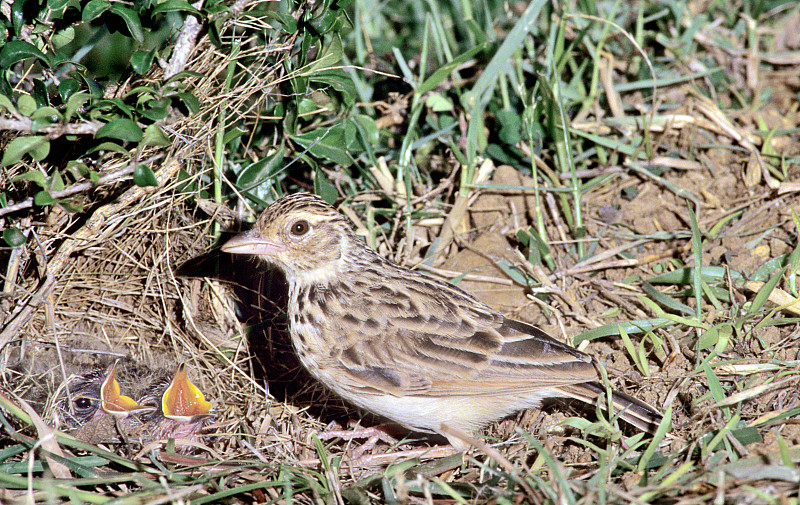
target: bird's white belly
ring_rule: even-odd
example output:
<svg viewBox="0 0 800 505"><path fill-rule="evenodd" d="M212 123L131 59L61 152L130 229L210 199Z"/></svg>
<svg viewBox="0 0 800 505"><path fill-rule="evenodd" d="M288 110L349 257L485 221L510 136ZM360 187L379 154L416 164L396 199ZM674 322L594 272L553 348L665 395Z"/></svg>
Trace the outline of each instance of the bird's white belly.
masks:
<svg viewBox="0 0 800 505"><path fill-rule="evenodd" d="M525 409L538 407L542 399L562 395L551 389L535 389L519 394L494 394L480 395L470 390L461 395L436 396L425 393L397 396L390 394L372 394L342 385L341 378L336 378L336 367L319 366L326 357L323 349L312 349L305 346L293 334L293 342L302 365L320 382L347 401L363 409L415 431L444 434L442 424L470 433L493 421L504 418L513 413ZM318 332L320 329L301 323L293 328L304 333L306 342L312 342L316 340L308 337L309 332Z"/></svg>
<svg viewBox="0 0 800 505"><path fill-rule="evenodd" d="M433 396L423 394L417 395L396 396L389 394L359 394L339 386L333 378L321 371L309 369L312 373L331 390L347 401L365 410L415 431L447 435L443 424L469 434L496 420L504 418L520 410L539 407L542 399L562 395L550 389L530 391L513 397L488 395L484 396L465 395Z"/></svg>

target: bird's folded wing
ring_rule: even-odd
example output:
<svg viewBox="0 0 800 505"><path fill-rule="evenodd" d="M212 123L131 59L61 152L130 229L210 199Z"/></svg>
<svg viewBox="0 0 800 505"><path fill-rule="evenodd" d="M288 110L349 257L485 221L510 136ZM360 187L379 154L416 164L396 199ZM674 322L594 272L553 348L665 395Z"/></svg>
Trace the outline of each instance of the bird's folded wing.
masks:
<svg viewBox="0 0 800 505"><path fill-rule="evenodd" d="M422 394L431 395L445 395L508 394L597 380L597 373L591 357L555 340L533 326L507 319L492 312L478 314L466 312L459 314L439 313L437 318L403 317L397 315L376 326L374 314L369 316L370 325L359 328L359 334L370 336L350 343L338 353L338 363L351 386L366 392L387 393L397 396Z"/></svg>

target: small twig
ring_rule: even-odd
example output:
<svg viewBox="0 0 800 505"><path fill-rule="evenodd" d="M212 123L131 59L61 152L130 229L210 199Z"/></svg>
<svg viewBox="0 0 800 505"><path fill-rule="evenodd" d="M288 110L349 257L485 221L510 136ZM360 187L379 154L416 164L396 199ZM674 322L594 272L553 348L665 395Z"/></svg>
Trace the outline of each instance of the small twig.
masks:
<svg viewBox="0 0 800 505"><path fill-rule="evenodd" d="M193 15L188 15L181 29L171 58L164 67L164 78L168 79L181 72L185 67L190 55L196 46L198 36L203 25L198 17ZM194 8L200 10L203 5L203 0L191 4Z"/></svg>
<svg viewBox="0 0 800 505"><path fill-rule="evenodd" d="M114 182L132 173L138 165L144 164L147 165L152 163L163 157L163 153L142 161L134 161L122 169L112 173L100 177L97 183L87 182L76 184L59 191L51 192L50 196L55 199L65 198L84 191ZM34 204L34 200L32 197L27 199L0 209L0 216L28 208L31 208Z"/></svg>
<svg viewBox="0 0 800 505"><path fill-rule="evenodd" d="M443 278L447 278L451 280L460 276L461 280L479 282L484 282L498 284L506 286L512 286L515 284L511 279L498 277L470 274L464 274L459 272L437 268L423 263L419 263L413 267L422 269L435 274Z"/></svg>
<svg viewBox="0 0 800 505"><path fill-rule="evenodd" d="M48 138L52 139L67 135L93 135L105 124L98 121L88 121L80 123L54 124L50 126L43 127L36 131L35 134L45 134ZM32 133L32 119L23 117L19 119L4 119L0 118L0 131L4 130L28 133Z"/></svg>

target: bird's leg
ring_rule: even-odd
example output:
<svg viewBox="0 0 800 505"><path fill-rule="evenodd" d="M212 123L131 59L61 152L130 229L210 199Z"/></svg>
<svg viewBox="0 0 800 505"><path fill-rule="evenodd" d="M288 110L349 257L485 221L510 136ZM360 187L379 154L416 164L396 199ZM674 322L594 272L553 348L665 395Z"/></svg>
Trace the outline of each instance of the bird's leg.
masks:
<svg viewBox="0 0 800 505"><path fill-rule="evenodd" d="M395 429L395 425L389 424L383 424L371 427L362 427L356 422L352 421L347 424L352 429L342 430L327 429L318 435L319 440L329 440L335 438L340 438L346 440L362 439L367 438L366 442L355 448L350 454L348 464L352 467L365 467L384 466L392 462L416 458L426 458L435 459L442 458L463 452L464 447L445 444L390 452L380 454L364 454L372 449L380 441L385 443L392 447L400 446L400 441L386 431Z"/></svg>
<svg viewBox="0 0 800 505"><path fill-rule="evenodd" d="M327 429L318 435L319 440L330 440L335 438L339 438L350 441L356 439L367 439L364 443L354 449L351 454L351 459L356 460L360 458L364 453L374 448L376 444L380 441L392 446L397 444L398 440L391 436L384 428L390 427L387 425L380 425L372 427L362 427L356 422L351 421L347 423L351 429L341 430L333 430Z"/></svg>

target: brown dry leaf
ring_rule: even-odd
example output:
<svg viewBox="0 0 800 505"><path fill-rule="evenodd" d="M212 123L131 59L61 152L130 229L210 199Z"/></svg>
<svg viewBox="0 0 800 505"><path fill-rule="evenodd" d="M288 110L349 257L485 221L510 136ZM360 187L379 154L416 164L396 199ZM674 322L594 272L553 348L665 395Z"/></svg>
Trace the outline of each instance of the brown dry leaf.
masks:
<svg viewBox="0 0 800 505"><path fill-rule="evenodd" d="M783 290L775 287L769 295L768 299L777 305L782 307L782 309L796 315L800 315L800 299L795 297ZM754 293L756 293L764 286L764 282L749 281L745 284L745 288Z"/></svg>
<svg viewBox="0 0 800 505"><path fill-rule="evenodd" d="M751 188L760 184L762 179L762 174L761 167L755 152L751 152L750 157L746 166L743 178L746 187Z"/></svg>

